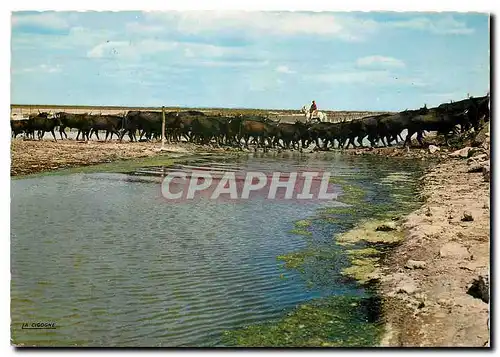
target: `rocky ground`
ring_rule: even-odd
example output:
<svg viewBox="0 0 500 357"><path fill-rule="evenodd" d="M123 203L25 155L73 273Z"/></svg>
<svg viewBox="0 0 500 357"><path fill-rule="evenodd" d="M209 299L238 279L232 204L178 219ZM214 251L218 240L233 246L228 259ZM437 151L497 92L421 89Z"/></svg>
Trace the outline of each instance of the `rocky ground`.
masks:
<svg viewBox="0 0 500 357"><path fill-rule="evenodd" d="M382 342L382 346L426 346L430 347L445 346L469 346L474 347L489 346L489 285L488 281L490 261L490 186L489 139L480 148L465 147L448 155L449 159L441 161L422 177L422 196L426 202L421 208L406 217L402 226L406 236L402 243L386 258L380 284L380 291L384 301L384 314L387 324L387 332Z"/></svg>

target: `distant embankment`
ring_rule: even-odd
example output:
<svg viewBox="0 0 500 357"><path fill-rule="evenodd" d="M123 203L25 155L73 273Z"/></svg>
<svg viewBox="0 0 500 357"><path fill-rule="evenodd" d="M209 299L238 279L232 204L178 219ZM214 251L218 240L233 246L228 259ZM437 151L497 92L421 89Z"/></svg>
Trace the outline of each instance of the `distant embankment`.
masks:
<svg viewBox="0 0 500 357"><path fill-rule="evenodd" d="M51 112L58 112L62 111L71 113L112 114L123 114L132 110L138 110L161 111L161 107L153 107L107 106L63 105L41 104L11 104L11 116L16 118L25 117L32 113L34 114L42 111ZM258 114L277 118L285 116L292 118L301 118L301 114L300 110L284 109L262 109L240 108L203 108L165 107L165 111L196 110L201 111L207 114L221 115L252 114L256 115ZM339 121L344 120L348 121L370 115L382 114L387 112L359 111L341 111L323 110L329 117L335 121ZM281 121L290 121L285 119Z"/></svg>

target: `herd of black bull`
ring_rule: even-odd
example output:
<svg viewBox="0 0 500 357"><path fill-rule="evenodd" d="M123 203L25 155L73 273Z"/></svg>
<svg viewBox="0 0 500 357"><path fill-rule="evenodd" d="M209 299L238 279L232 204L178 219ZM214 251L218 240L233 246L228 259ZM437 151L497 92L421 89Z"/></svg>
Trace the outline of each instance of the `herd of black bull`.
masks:
<svg viewBox="0 0 500 357"><path fill-rule="evenodd" d="M436 131L445 136L446 140L458 130L464 132L472 128L479 130L481 120L489 121L489 96L465 99L457 102L442 104L434 108L425 107L415 110L407 110L393 114L385 114L369 116L347 122L329 123L305 123L298 121L294 123L280 123L261 116L250 115L229 117L223 116L210 116L198 111L165 112L165 129L167 140L172 142L184 139L188 141L203 144L214 142L218 145L241 146L242 140L247 148L250 140L263 147L305 148L314 142L318 148L327 148L334 145L336 139L338 148L348 148L350 144L356 148L356 140L361 147L363 139L367 138L372 146L377 146L380 140L384 146L390 146L395 141L402 140L400 135L405 128L408 132L405 145L409 144L412 136L416 133L418 142L423 145L422 139L424 131ZM106 140L114 134L121 140L127 133L131 141L137 140L136 133L140 132L140 140L144 137L148 140L161 137L162 125L162 113L151 111L129 111L125 116L78 114L60 112L51 117L47 113L40 113L23 120L11 120L11 126L14 138L21 133L33 138L37 135L40 140L46 132L51 132L56 141L55 129L59 126L60 138L66 137L65 128L78 129L78 134L88 141L94 132L99 140L98 131L106 131Z"/></svg>

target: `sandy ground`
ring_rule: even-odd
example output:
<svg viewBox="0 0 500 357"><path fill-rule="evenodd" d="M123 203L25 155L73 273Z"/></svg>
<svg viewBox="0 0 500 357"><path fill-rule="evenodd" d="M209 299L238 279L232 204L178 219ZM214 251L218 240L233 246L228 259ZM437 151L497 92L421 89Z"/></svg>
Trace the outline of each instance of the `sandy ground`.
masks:
<svg viewBox="0 0 500 357"><path fill-rule="evenodd" d="M481 275L487 277L489 273L490 251L490 185L483 177L483 172L468 172L475 160L463 158L451 158L436 165L422 179L422 194L426 204L408 216L403 226L407 232L405 241L391 253L385 264L387 271L381 281L380 291L385 300L384 308L388 328L382 346L467 346L480 347L489 345L489 304L466 293L472 282ZM472 221L464 219L464 213L472 216Z"/></svg>
<svg viewBox="0 0 500 357"><path fill-rule="evenodd" d="M187 154L202 150L201 147L186 143L173 145L165 144L165 151L159 151L161 143L138 142L134 143L112 141L104 142L92 141L84 142L72 140L66 140L54 142L50 140L24 140L20 138L11 140L11 176L23 175L72 167L96 164L110 162L118 160L135 158L148 157L168 153Z"/></svg>

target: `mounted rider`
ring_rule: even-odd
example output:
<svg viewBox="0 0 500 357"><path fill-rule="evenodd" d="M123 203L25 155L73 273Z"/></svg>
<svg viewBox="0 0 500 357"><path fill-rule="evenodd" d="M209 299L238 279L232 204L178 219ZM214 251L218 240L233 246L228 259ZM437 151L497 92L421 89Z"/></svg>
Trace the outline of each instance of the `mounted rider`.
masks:
<svg viewBox="0 0 500 357"><path fill-rule="evenodd" d="M309 110L309 115L310 113L309 120L312 121L314 117L317 121L321 121L320 120L318 116L318 111L317 106L315 100L313 100Z"/></svg>

